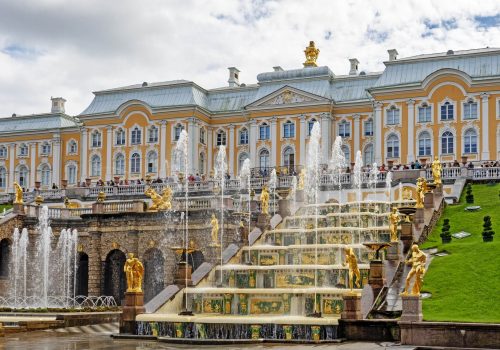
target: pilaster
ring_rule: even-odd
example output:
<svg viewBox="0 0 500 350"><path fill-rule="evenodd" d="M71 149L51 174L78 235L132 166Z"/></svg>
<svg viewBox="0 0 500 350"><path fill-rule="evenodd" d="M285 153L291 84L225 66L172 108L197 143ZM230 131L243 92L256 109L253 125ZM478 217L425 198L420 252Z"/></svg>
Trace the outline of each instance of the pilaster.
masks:
<svg viewBox="0 0 500 350"><path fill-rule="evenodd" d="M383 159L382 154L382 102L374 102L374 124L375 146L375 161L377 164L381 164Z"/></svg>
<svg viewBox="0 0 500 350"><path fill-rule="evenodd" d="M354 116L353 114L354 128L354 134L353 141L354 139L353 159L355 159L357 153L360 149L360 132L361 134L360 125L360 116L359 114L355 114Z"/></svg>
<svg viewBox="0 0 500 350"><path fill-rule="evenodd" d="M482 142L481 147L481 160L490 160L489 145L489 139L488 135L489 129L489 120L488 105L489 93L483 93L480 95L481 97L482 106L481 111L481 138Z"/></svg>
<svg viewBox="0 0 500 350"><path fill-rule="evenodd" d="M271 156L270 162L271 167L275 167L277 165L276 161L277 157L276 156L278 151L277 148L277 118L272 116L271 121Z"/></svg>
<svg viewBox="0 0 500 350"><path fill-rule="evenodd" d="M408 114L407 123L408 121L407 130L407 163L415 161L415 144L414 137L415 133L414 129L415 107L414 109L415 103L415 99L410 99L406 101L408 108Z"/></svg>
<svg viewBox="0 0 500 350"><path fill-rule="evenodd" d="M80 175L80 180L81 182L85 182L85 180L88 176L88 143L88 133L86 128L82 127L81 130L81 148Z"/></svg>
<svg viewBox="0 0 500 350"><path fill-rule="evenodd" d="M112 141L113 139L112 134L113 130L112 126L107 126L106 131L107 129L106 146L106 166L105 181L110 181L112 178Z"/></svg>
<svg viewBox="0 0 500 350"><path fill-rule="evenodd" d="M36 177L36 173L35 168L36 170L36 149L37 143L35 142L32 142L28 143L30 147L30 186L35 186Z"/></svg>
<svg viewBox="0 0 500 350"><path fill-rule="evenodd" d="M10 145L9 143L9 184L8 189L9 187L9 192L14 192L14 188L15 176L15 165L14 167L15 157L16 145L15 143L11 143ZM30 170L33 171L33 169Z"/></svg>
<svg viewBox="0 0 500 350"><path fill-rule="evenodd" d="M321 161L325 164L327 164L329 160L330 148L331 142L330 142L331 116L327 113L322 113L321 116L321 141L322 157Z"/></svg>
<svg viewBox="0 0 500 350"><path fill-rule="evenodd" d="M164 179L165 177L166 179L166 160L167 132L167 124L166 120L162 120L160 123L160 155L159 159L160 173L160 178Z"/></svg>
<svg viewBox="0 0 500 350"><path fill-rule="evenodd" d="M59 187L60 185L61 162L61 142L60 135L58 134L54 134L54 137L52 143L53 146L52 149L53 154L52 155L53 164L52 169L52 175L53 173L52 182L55 184ZM32 171L34 170L33 168ZM30 184L33 185L35 184Z"/></svg>
<svg viewBox="0 0 500 350"><path fill-rule="evenodd" d="M235 150L234 129L236 128L232 124L228 126L229 130L229 165L228 169L231 176L235 176L234 169Z"/></svg>
<svg viewBox="0 0 500 350"><path fill-rule="evenodd" d="M301 115L299 116L300 124L300 137L299 146L300 150L299 157L299 163L301 167L305 167L306 163L306 146L307 128L306 117L305 115Z"/></svg>
<svg viewBox="0 0 500 350"><path fill-rule="evenodd" d="M249 137L250 161L253 166L256 166L256 160L257 156L256 152L257 140L257 124L255 120L250 120L249 123Z"/></svg>

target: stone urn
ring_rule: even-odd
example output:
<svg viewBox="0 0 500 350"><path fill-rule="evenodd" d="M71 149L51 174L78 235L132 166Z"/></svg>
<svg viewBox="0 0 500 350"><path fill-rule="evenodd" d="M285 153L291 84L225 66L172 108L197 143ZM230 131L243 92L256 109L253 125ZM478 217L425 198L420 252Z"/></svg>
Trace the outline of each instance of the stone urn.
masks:
<svg viewBox="0 0 500 350"><path fill-rule="evenodd" d="M40 181L35 181L35 187L37 191L40 189L41 183Z"/></svg>
<svg viewBox="0 0 500 350"><path fill-rule="evenodd" d="M421 160L420 158L420 162L422 166L425 166L427 161L427 159L426 158L422 158Z"/></svg>
<svg viewBox="0 0 500 350"><path fill-rule="evenodd" d="M85 181L87 187L90 187L91 185L91 178L86 178Z"/></svg>
<svg viewBox="0 0 500 350"><path fill-rule="evenodd" d="M68 180L64 179L62 180L61 181L61 185L63 189L66 189L68 184Z"/></svg>
<svg viewBox="0 0 500 350"><path fill-rule="evenodd" d="M114 179L113 177L115 184L118 184L120 180L120 177L118 176L114 176Z"/></svg>
<svg viewBox="0 0 500 350"><path fill-rule="evenodd" d="M461 161L464 167L465 166L466 166L467 161L468 157L467 156L463 156L461 157Z"/></svg>

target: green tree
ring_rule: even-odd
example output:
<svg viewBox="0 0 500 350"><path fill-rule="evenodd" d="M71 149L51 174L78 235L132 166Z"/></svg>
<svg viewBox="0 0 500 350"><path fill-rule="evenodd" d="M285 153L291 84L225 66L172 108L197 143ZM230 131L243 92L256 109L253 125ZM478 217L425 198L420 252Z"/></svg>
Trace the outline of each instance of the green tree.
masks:
<svg viewBox="0 0 500 350"><path fill-rule="evenodd" d="M451 237L449 219L444 219L443 225L442 227L440 236L442 240L442 243L447 243L451 242Z"/></svg>
<svg viewBox="0 0 500 350"><path fill-rule="evenodd" d="M483 241L485 242L489 242L493 240L493 236L495 233L492 229L491 217L489 216L485 216L483 219L483 233L482 231Z"/></svg>
<svg viewBox="0 0 500 350"><path fill-rule="evenodd" d="M468 183L466 189L466 202L470 204L474 203L474 195L472 193L472 187L471 183Z"/></svg>

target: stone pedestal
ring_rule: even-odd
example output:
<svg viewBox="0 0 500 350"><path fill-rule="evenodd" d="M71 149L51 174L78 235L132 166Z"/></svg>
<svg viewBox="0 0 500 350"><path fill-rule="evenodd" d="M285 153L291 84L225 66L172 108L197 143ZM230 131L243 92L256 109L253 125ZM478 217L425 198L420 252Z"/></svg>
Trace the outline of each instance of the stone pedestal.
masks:
<svg viewBox="0 0 500 350"><path fill-rule="evenodd" d="M414 240L413 237L413 226L411 222L403 222L401 225L401 232L400 239L402 243L403 247L403 253L408 251L408 250L411 246ZM423 215L423 211L422 209L422 213Z"/></svg>
<svg viewBox="0 0 500 350"><path fill-rule="evenodd" d="M420 322L423 320L422 309L422 304L421 300L420 295L402 295L402 313L400 321L405 322Z"/></svg>
<svg viewBox="0 0 500 350"><path fill-rule="evenodd" d="M398 242L390 242L391 246L387 248L387 250L386 259L392 261L399 261L401 258L402 247L402 243Z"/></svg>
<svg viewBox="0 0 500 350"><path fill-rule="evenodd" d="M441 197L443 194L443 186L442 184L438 184L434 190L434 195L437 196Z"/></svg>
<svg viewBox="0 0 500 350"><path fill-rule="evenodd" d="M373 260L371 261L370 262L370 266L368 282L369 284L372 288L375 296L379 294L378 293L382 288L384 285L384 279L385 277L383 261L379 260Z"/></svg>
<svg viewBox="0 0 500 350"><path fill-rule="evenodd" d="M95 214L99 214L104 213L104 203L100 202L96 202L92 204L92 213Z"/></svg>
<svg viewBox="0 0 500 350"><path fill-rule="evenodd" d="M429 209L434 207L434 193L432 192L427 192L425 193L424 202L424 208Z"/></svg>
<svg viewBox="0 0 500 350"><path fill-rule="evenodd" d="M229 210L229 209L233 209L233 198L229 197L224 197L223 200L223 208Z"/></svg>
<svg viewBox="0 0 500 350"><path fill-rule="evenodd" d="M17 204L13 204L13 213L15 214L19 214L24 215L25 213L24 208L24 204L23 204L15 203Z"/></svg>
<svg viewBox="0 0 500 350"><path fill-rule="evenodd" d="M2 323L0 323L0 337L4 337L5 335L4 328Z"/></svg>
<svg viewBox="0 0 500 350"><path fill-rule="evenodd" d="M281 199L278 201L279 209L278 213L283 219L286 217L291 215L290 204L291 201L288 199Z"/></svg>
<svg viewBox="0 0 500 350"><path fill-rule="evenodd" d="M418 225L424 222L424 208L416 208L416 211L413 218L414 223Z"/></svg>
<svg viewBox="0 0 500 350"><path fill-rule="evenodd" d="M145 312L143 295L144 296L143 292L125 292L125 302L122 310L122 314L120 320L120 333L132 334L136 334L136 316Z"/></svg>
<svg viewBox="0 0 500 350"><path fill-rule="evenodd" d="M187 285L190 286L192 285L191 277L192 271L192 266L188 264L185 262L179 262L178 265L178 269L174 280L174 284L184 287L186 286L186 278L187 280Z"/></svg>
<svg viewBox="0 0 500 350"><path fill-rule="evenodd" d="M261 229L262 232L271 228L270 223L271 216L267 214L259 213L258 216L257 223L257 227Z"/></svg>
<svg viewBox="0 0 500 350"><path fill-rule="evenodd" d="M295 198L296 202L304 202L304 198L305 198L304 194L304 190L296 190Z"/></svg>
<svg viewBox="0 0 500 350"><path fill-rule="evenodd" d="M343 295L344 308L341 314L341 319L357 320L362 319L361 306L361 295L358 293L349 293Z"/></svg>

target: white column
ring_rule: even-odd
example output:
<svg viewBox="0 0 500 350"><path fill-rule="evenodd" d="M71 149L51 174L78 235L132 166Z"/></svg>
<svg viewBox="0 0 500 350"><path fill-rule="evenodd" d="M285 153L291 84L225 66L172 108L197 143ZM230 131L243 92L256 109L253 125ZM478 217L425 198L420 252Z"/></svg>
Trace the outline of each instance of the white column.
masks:
<svg viewBox="0 0 500 350"><path fill-rule="evenodd" d="M256 149L257 147L257 125L255 120L250 120L249 125L249 142L250 162L252 167L256 167L257 165L256 159L257 159Z"/></svg>
<svg viewBox="0 0 500 350"><path fill-rule="evenodd" d="M197 144L198 144L196 128L197 127L195 118L188 118L188 147L189 167L187 177L191 174L195 174L197 167Z"/></svg>
<svg viewBox="0 0 500 350"><path fill-rule="evenodd" d="M299 116L300 124L300 129L299 150L299 164L301 168L306 166L306 146L307 128L306 117L305 115L301 115Z"/></svg>
<svg viewBox="0 0 500 350"><path fill-rule="evenodd" d="M489 131L489 122L488 103L489 93L483 93L479 96L481 96L482 105L481 112L481 138L482 142L481 147L481 160L490 160L489 145L489 139L488 135Z"/></svg>
<svg viewBox="0 0 500 350"><path fill-rule="evenodd" d="M10 190L10 192L13 192L14 190L15 174L15 169L14 164L15 158L16 144L12 142L9 146L9 179L8 183L9 183L8 187Z"/></svg>
<svg viewBox="0 0 500 350"><path fill-rule="evenodd" d="M160 178L165 179L166 177L166 155L167 137L166 139L167 133L166 134L167 127L167 123L164 119L160 123L160 138L159 142L160 148L159 162L160 168Z"/></svg>
<svg viewBox="0 0 500 350"><path fill-rule="evenodd" d="M37 143L35 142L31 142L30 144L29 142L30 150L30 178L29 185L33 187L35 186L36 176L36 170L35 172L36 166L36 149Z"/></svg>
<svg viewBox="0 0 500 350"><path fill-rule="evenodd" d="M61 142L60 135L56 134L54 136L52 144L53 144L52 167L52 182L57 185L55 186L60 186L61 161Z"/></svg>
<svg viewBox="0 0 500 350"><path fill-rule="evenodd" d="M271 161L271 167L273 167L277 166L276 161L277 158L276 155L278 151L277 148L277 118L272 116L271 121Z"/></svg>
<svg viewBox="0 0 500 350"><path fill-rule="evenodd" d="M213 172L213 164L212 166L213 158L213 130L211 127L207 127L207 173L210 174Z"/></svg>
<svg viewBox="0 0 500 350"><path fill-rule="evenodd" d="M326 113L322 113L321 116L321 136L322 158L322 163L324 164L328 164L329 160L330 148L331 142L330 138L331 122L331 117L330 115Z"/></svg>
<svg viewBox="0 0 500 350"><path fill-rule="evenodd" d="M375 113L374 118L375 152L375 162L378 164L382 164L383 157L382 156L382 102L374 102L374 109Z"/></svg>
<svg viewBox="0 0 500 350"><path fill-rule="evenodd" d="M229 125L229 165L228 170L229 168L229 173L232 177L236 175L234 172L235 149L234 130L235 128L233 124Z"/></svg>
<svg viewBox="0 0 500 350"><path fill-rule="evenodd" d="M414 136L415 136L414 132L415 128L414 122L415 116L415 110L414 106L416 104L414 99L407 100L408 111L408 115L407 122L408 122L407 129L407 156L406 163L409 163L415 161L415 140Z"/></svg>
<svg viewBox="0 0 500 350"><path fill-rule="evenodd" d="M81 130L80 152L81 156L80 167L80 180L81 182L85 182L85 180L88 176L87 170L88 154L87 155L88 149L88 136L87 129L83 128Z"/></svg>
<svg viewBox="0 0 500 350"><path fill-rule="evenodd" d="M107 130L106 151L106 170L105 181L110 181L112 178L112 159L113 131L112 126L107 126Z"/></svg>
<svg viewBox="0 0 500 350"><path fill-rule="evenodd" d="M354 135L353 139L354 143L353 155L353 159L355 159L357 153L360 149L360 136L361 132L360 127L360 116L359 114L355 114L354 116L353 114L354 130Z"/></svg>

